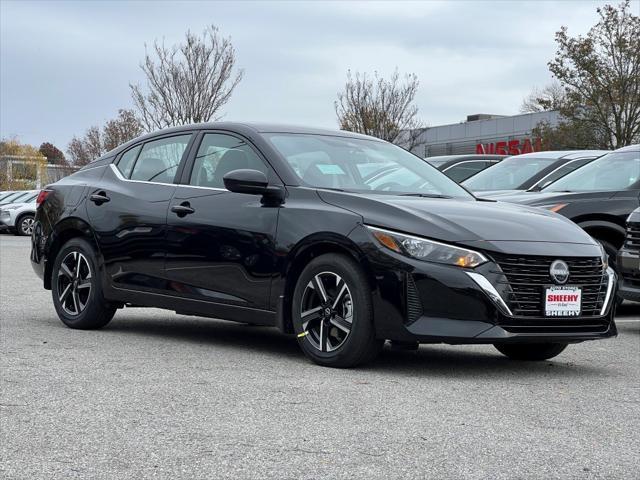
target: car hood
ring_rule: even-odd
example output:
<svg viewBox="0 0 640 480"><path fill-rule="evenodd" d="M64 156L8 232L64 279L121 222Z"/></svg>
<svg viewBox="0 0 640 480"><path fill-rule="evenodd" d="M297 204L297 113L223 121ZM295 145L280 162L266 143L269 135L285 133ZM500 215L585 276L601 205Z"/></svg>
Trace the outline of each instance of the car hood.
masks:
<svg viewBox="0 0 640 480"><path fill-rule="evenodd" d="M478 242L544 242L594 245L594 240L580 228L564 217L546 210L500 202L450 199L438 199L370 194L361 194L326 191L317 191L321 198L326 202L361 215L365 224L410 233L448 242L467 244Z"/></svg>
<svg viewBox="0 0 640 480"><path fill-rule="evenodd" d="M492 191L479 191L473 192L476 197L481 198L493 198L502 196L509 195L519 194L525 192L524 190L494 190Z"/></svg>

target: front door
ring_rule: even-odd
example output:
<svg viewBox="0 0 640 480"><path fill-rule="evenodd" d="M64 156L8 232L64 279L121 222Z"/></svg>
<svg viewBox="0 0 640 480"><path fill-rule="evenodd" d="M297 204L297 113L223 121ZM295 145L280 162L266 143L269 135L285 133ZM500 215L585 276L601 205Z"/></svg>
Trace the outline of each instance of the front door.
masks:
<svg viewBox="0 0 640 480"><path fill-rule="evenodd" d="M174 176L191 138L192 134L184 134L150 141L137 145L126 151L112 164L106 170L99 184L91 187L86 201L87 211L95 232L97 242L104 261L104 269L107 287L150 291L167 290L163 279L166 238L166 218L170 200L175 192Z"/></svg>
<svg viewBox="0 0 640 480"><path fill-rule="evenodd" d="M238 169L253 169L263 171L272 183L281 184L268 164L243 138L225 133L204 133L194 158L187 164L185 174L188 184L178 186L171 201L167 220L168 226L166 269L165 274L175 295L193 300L190 310L221 318L241 319L248 309L254 310L253 323L263 323L261 314L274 309L269 303L271 281L276 272L275 239L279 207L262 206L260 196L230 192L224 188L223 178L226 173Z"/></svg>

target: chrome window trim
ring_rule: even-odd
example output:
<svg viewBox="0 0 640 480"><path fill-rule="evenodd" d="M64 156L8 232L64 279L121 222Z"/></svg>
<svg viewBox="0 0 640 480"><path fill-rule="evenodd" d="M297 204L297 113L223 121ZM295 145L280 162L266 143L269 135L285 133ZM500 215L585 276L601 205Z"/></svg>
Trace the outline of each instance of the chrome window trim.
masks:
<svg viewBox="0 0 640 480"><path fill-rule="evenodd" d="M179 184L173 183L167 183L157 182L138 180L126 179L118 169L115 164L111 163L110 165L111 169L119 180L127 182L138 183L158 185L171 186L175 187Z"/></svg>
<svg viewBox="0 0 640 480"><path fill-rule="evenodd" d="M498 161L490 160L482 160L477 159L473 160L467 160L460 162L457 163L446 168L446 169L442 170L442 174L450 169L466 163L481 162L489 162L493 164L498 163L500 163ZM493 165L491 165L484 168L488 168Z"/></svg>

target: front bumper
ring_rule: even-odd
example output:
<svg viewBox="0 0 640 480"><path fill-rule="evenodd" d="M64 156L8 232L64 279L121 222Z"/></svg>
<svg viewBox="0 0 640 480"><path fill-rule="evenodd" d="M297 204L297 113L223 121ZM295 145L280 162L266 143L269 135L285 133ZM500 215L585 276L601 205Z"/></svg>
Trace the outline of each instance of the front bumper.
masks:
<svg viewBox="0 0 640 480"><path fill-rule="evenodd" d="M623 299L640 302L640 252L629 250L624 247L618 253L617 261L618 269L620 275L619 294Z"/></svg>
<svg viewBox="0 0 640 480"><path fill-rule="evenodd" d="M0 210L0 230L12 229L15 225L15 220L14 216L10 210Z"/></svg>
<svg viewBox="0 0 640 480"><path fill-rule="evenodd" d="M614 320L615 310L614 300L617 281L614 273L610 269L608 275L607 298L595 314L568 318L520 316L513 315L505 301L504 285L498 282L497 264L490 262L472 270L414 260L376 246L371 246L365 251L374 289L374 320L378 337L403 342L464 344L487 344L507 342L555 342L572 343L615 336L617 332Z"/></svg>

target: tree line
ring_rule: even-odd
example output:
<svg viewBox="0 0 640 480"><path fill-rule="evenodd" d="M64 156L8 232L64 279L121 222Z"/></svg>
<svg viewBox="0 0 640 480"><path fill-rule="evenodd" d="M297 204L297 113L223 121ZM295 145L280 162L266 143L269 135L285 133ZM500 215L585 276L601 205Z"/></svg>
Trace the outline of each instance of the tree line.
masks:
<svg viewBox="0 0 640 480"><path fill-rule="evenodd" d="M553 149L581 148L612 149L640 141L640 17L631 13L630 0L616 6L608 5L597 9L599 20L584 36L572 37L564 26L555 34L556 54L547 64L554 82L542 88L535 88L523 101L521 108L522 113L552 110L560 111L561 119L559 125L539 124L532 132ZM129 84L134 109L119 109L117 117L100 126L92 126L82 135L73 137L67 148L68 159L51 143L43 143L39 150L52 163L83 165L142 133L173 126L217 120L243 76L243 70L236 67L236 52L230 39L222 36L216 26L210 26L199 36L188 31L182 43L170 46L156 39L151 48L145 47L145 56L140 66L146 80L144 84ZM402 74L396 69L387 79L375 72L347 72L345 84L333 104L340 129L371 135L410 148L415 145L424 127L415 101L419 86L418 77L414 73Z"/></svg>

